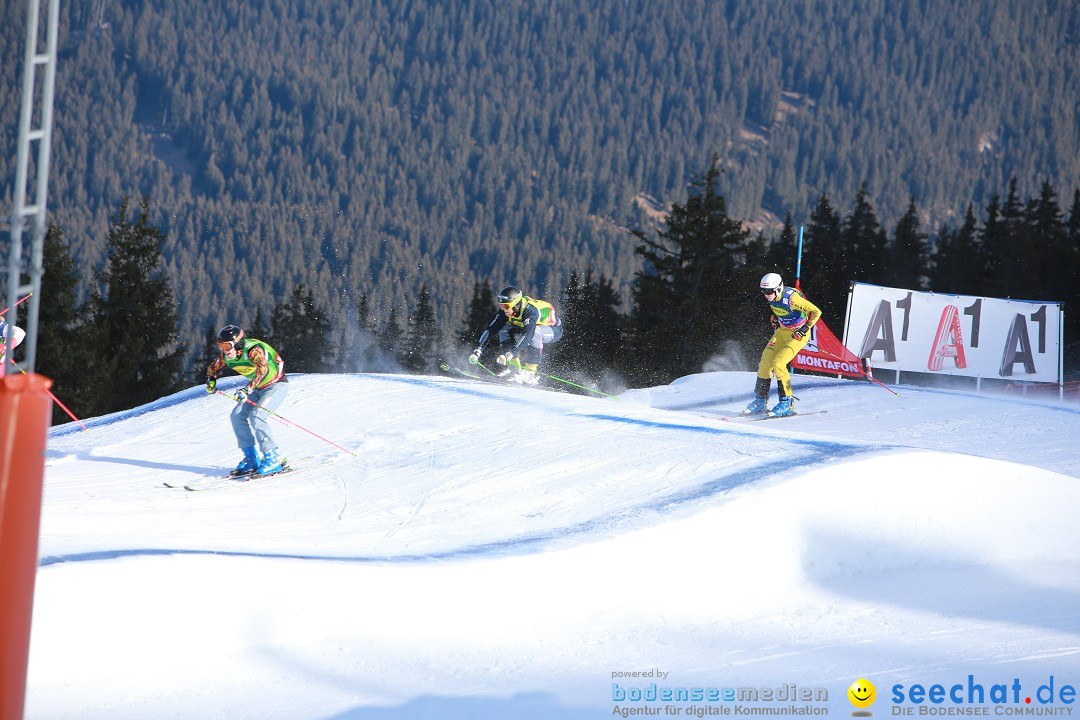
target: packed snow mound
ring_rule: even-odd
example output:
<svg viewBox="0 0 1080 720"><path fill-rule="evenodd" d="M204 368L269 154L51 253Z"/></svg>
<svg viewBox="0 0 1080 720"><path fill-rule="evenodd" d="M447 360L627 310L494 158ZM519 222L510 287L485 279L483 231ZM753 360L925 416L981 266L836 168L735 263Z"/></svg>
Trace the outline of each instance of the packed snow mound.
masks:
<svg viewBox="0 0 1080 720"><path fill-rule="evenodd" d="M203 717L322 718L401 717L610 716L611 671L663 665L682 684L798 682L836 687L836 710L846 707L845 688L856 678L899 682L928 667L959 674L1021 662L1024 672L1053 672L1059 658L1080 655L1080 564L1078 407L903 387L898 398L875 386L825 378L796 377L799 408L814 413L760 423L737 417L754 384L751 373L708 373L606 399L448 378L387 375L292 375L275 432L294 472L246 483L221 479L240 457L227 422L233 401L193 388L141 408L50 431L27 714L28 718Z"/></svg>

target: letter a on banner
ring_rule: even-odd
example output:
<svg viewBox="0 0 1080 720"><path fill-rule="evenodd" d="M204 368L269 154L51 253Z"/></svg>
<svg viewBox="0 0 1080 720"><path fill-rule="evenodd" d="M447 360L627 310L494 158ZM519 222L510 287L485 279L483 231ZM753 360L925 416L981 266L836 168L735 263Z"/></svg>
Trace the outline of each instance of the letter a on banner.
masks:
<svg viewBox="0 0 1080 720"><path fill-rule="evenodd" d="M896 353L890 307L888 301L882 300L879 304L868 326L858 356L864 358L871 358L875 350L883 350L886 362L896 362Z"/></svg>
<svg viewBox="0 0 1080 720"><path fill-rule="evenodd" d="M952 305L948 305L943 309L927 365L929 370L938 371L942 369L945 358L953 358L957 368L966 368L967 364L964 350L962 333L959 322L958 309Z"/></svg>
<svg viewBox="0 0 1080 720"><path fill-rule="evenodd" d="M1035 374L1036 370L1032 350L1031 343L1024 317L1017 313L1012 324L1005 347L999 372L1000 377L1011 377L1013 373L1013 366L1017 363L1023 363L1024 371L1029 374Z"/></svg>

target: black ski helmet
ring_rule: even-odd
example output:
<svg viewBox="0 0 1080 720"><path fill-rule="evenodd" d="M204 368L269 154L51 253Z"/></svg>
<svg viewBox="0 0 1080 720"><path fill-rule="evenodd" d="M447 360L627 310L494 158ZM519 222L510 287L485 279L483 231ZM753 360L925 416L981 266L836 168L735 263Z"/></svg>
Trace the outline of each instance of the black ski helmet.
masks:
<svg viewBox="0 0 1080 720"><path fill-rule="evenodd" d="M497 300L499 307L505 311L509 311L514 316L524 309L524 296L519 288L512 286L507 286L500 291Z"/></svg>
<svg viewBox="0 0 1080 720"><path fill-rule="evenodd" d="M245 337L242 329L236 325L229 324L223 327L218 333L217 338L219 348L224 351L228 349L235 349L242 346Z"/></svg>

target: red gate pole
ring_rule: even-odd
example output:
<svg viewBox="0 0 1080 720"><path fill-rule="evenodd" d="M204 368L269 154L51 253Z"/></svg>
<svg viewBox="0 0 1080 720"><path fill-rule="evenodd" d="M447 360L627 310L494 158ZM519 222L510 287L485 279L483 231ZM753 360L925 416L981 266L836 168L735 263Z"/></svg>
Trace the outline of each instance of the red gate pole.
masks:
<svg viewBox="0 0 1080 720"><path fill-rule="evenodd" d="M0 720L22 720L24 710L34 586L38 561L38 549L46 439L51 420L50 379L37 374L11 375L0 380Z"/></svg>

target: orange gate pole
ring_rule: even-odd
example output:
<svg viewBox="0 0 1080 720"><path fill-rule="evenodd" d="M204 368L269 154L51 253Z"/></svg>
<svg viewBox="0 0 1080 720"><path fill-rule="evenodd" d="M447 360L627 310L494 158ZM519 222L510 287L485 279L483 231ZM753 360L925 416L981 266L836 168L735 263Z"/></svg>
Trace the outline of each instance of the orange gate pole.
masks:
<svg viewBox="0 0 1080 720"><path fill-rule="evenodd" d="M37 374L11 375L0 380L0 720L22 720L24 710L34 586L38 561L38 549L46 439L51 420L50 379Z"/></svg>

